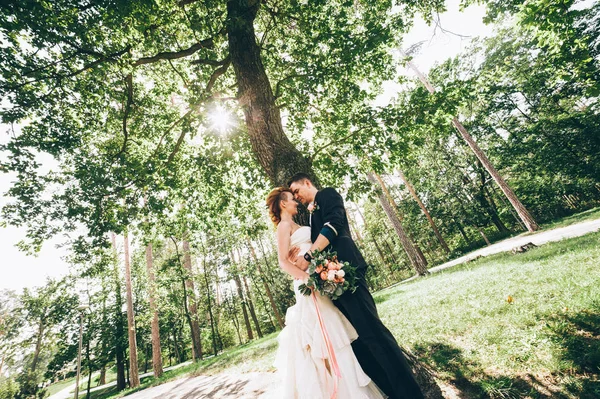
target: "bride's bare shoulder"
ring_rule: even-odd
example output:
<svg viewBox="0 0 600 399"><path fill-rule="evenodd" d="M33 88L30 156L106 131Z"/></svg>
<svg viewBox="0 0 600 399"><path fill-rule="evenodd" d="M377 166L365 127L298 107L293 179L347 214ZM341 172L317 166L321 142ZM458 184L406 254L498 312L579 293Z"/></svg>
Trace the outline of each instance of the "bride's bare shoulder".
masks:
<svg viewBox="0 0 600 399"><path fill-rule="evenodd" d="M277 229L277 231L280 232L280 231L289 232L292 230L292 224L288 221L282 221L278 224Z"/></svg>

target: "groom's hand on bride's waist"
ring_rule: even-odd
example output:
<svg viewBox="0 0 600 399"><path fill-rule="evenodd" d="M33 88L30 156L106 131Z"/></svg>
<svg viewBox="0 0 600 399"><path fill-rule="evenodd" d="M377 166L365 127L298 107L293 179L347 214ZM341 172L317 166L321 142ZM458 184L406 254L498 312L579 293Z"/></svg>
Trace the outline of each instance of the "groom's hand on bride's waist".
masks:
<svg viewBox="0 0 600 399"><path fill-rule="evenodd" d="M298 257L296 261L296 266L302 270L305 271L307 270L309 266L309 262L302 257Z"/></svg>
<svg viewBox="0 0 600 399"><path fill-rule="evenodd" d="M297 263L298 257L300 250L300 248L296 246L293 246L289 249L288 254L288 260L292 263L296 265Z"/></svg>

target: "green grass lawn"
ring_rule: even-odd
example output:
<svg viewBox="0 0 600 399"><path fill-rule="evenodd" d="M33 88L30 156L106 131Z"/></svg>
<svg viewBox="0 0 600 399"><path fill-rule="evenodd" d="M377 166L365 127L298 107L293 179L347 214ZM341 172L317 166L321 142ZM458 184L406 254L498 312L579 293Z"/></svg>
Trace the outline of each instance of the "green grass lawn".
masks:
<svg viewBox="0 0 600 399"><path fill-rule="evenodd" d="M380 315L399 341L436 370L441 379L453 383L469 397L516 398L570 397L579 398L599 398L600 392L600 233L549 244L520 255L499 254L380 292L376 294Z"/></svg>
<svg viewBox="0 0 600 399"><path fill-rule="evenodd" d="M592 209L569 216L549 223L545 223L540 226L544 230L548 230L560 227L565 227L573 224L587 221L591 220L600 219L600 206Z"/></svg>
<svg viewBox="0 0 600 399"><path fill-rule="evenodd" d="M513 255L505 253L485 258L375 293L381 318L394 334L403 347L409 349L434 370L440 380L454 385L465 398L599 398L600 391L600 232L544 245L523 254ZM250 344L238 347L219 356L166 373L159 381L149 378L143 382L142 388L182 376L223 372L272 371L272 362L277 344L276 333ZM114 389L95 394L94 398L117 396Z"/></svg>
<svg viewBox="0 0 600 399"><path fill-rule="evenodd" d="M47 395L49 396L54 394L64 389L68 386L75 383L75 377L65 379L48 386L46 389L47 389Z"/></svg>

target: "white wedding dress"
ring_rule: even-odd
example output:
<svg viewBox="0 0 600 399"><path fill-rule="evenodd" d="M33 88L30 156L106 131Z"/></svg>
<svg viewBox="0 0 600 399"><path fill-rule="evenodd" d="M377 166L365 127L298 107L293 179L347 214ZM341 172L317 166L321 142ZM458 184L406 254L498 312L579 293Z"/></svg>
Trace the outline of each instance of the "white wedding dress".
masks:
<svg viewBox="0 0 600 399"><path fill-rule="evenodd" d="M303 281L294 280L294 288L296 299L296 304L287 309L285 327L278 336L279 345L274 365L282 376L280 398L293 399L329 399L334 391L334 377L329 356L318 318L314 300L311 296L305 296L297 290ZM341 378L337 379L337 399L378 399L384 397L379 389L363 371L352 350L351 344L358 336L355 329L329 298L316 294L317 303L339 367ZM311 247L310 227L304 226L293 233L290 240L291 246L299 246L301 256Z"/></svg>

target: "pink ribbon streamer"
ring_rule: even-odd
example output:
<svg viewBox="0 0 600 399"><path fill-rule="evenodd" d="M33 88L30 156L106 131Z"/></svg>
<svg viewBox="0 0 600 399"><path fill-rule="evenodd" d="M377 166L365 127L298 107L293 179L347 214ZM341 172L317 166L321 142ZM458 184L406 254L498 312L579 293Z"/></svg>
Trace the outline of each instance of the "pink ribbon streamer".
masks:
<svg viewBox="0 0 600 399"><path fill-rule="evenodd" d="M331 397L331 399L337 398L337 395L339 378L341 378L341 374L338 363L336 358L334 349L328 334L321 314L319 308L315 292L313 291L312 295L316 310L321 330L325 343L329 357L330 363L334 373L334 377L333 381L334 385L333 391Z"/></svg>

